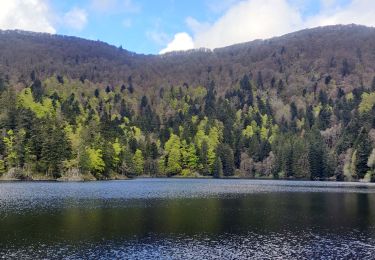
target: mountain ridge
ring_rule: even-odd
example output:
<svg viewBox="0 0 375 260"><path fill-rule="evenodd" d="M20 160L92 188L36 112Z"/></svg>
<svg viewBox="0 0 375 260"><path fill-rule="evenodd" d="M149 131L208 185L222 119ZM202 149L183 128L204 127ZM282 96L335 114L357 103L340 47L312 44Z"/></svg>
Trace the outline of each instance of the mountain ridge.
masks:
<svg viewBox="0 0 375 260"><path fill-rule="evenodd" d="M355 67L362 61L358 61L358 49L365 53L366 67L374 71L374 55L365 44L369 40L371 45L375 44L375 28L356 25L336 25L303 30L265 40L257 40L212 50L202 49L169 53L162 55L147 55L134 53L100 41L87 40L77 37L46 34L21 31L0 31L0 68L3 74L8 74L13 82L23 81L29 82L28 75L35 70L41 79L57 74L62 74L75 78L85 78L91 81L106 84L115 84L126 83L130 76L136 86L146 88L164 85L181 85L185 83L192 85L208 85L208 78L215 81L220 88L225 88L237 83L243 73L255 74L261 71L265 74L276 74L284 68L289 69L297 61L301 61L301 66L305 73L310 73L314 70L324 74L323 63L311 68L312 59L319 60L331 57L323 57L324 52L332 51L333 55L338 57L340 63L347 58ZM359 84L361 79L351 77L348 82ZM369 84L370 77L366 74L362 80ZM265 80L269 82L272 77L266 75ZM303 60L305 56L311 56L308 61ZM355 35L357 39L353 41L351 35ZM339 74L337 70L333 73ZM220 75L224 71L225 75Z"/></svg>

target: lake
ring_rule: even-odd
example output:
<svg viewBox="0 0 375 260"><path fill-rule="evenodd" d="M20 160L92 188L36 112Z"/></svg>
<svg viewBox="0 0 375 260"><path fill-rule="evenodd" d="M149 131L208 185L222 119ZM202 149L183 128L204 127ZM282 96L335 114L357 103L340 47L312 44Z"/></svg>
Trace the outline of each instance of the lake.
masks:
<svg viewBox="0 0 375 260"><path fill-rule="evenodd" d="M57 182L0 182L0 258L13 259L38 259L42 258L55 259L196 259L328 259L375 259L375 186L371 184L324 182L257 180L165 179L136 179L127 181L61 183Z"/></svg>

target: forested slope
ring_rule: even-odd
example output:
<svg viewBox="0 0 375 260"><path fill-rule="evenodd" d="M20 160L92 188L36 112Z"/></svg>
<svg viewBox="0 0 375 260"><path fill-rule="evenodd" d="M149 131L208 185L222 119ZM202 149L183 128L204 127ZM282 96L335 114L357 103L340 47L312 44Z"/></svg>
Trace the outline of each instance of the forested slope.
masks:
<svg viewBox="0 0 375 260"><path fill-rule="evenodd" d="M55 177L90 174L99 179L112 178L115 174L132 175L232 176L271 178L335 179L340 180L374 180L375 154L375 29L353 25L325 27L307 30L264 41L256 41L214 50L200 50L162 55L140 55L100 42L71 37L15 31L0 31L0 126L2 135L0 139L0 174L23 178L41 175Z"/></svg>

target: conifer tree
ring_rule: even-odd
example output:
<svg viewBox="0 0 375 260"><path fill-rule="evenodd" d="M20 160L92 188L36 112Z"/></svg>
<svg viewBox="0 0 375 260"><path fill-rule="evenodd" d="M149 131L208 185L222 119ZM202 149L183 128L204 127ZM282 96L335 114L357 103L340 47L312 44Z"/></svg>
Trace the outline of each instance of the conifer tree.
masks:
<svg viewBox="0 0 375 260"><path fill-rule="evenodd" d="M368 140L368 135L365 129L363 128L358 137L356 143L357 148L356 151L356 160L355 164L356 174L359 179L363 179L366 174L370 169L370 168L367 163L368 163L368 159L371 153L372 149L370 142Z"/></svg>
<svg viewBox="0 0 375 260"><path fill-rule="evenodd" d="M215 178L219 178L223 176L223 167L222 162L220 157L218 157L220 156L216 157L213 168L213 177Z"/></svg>

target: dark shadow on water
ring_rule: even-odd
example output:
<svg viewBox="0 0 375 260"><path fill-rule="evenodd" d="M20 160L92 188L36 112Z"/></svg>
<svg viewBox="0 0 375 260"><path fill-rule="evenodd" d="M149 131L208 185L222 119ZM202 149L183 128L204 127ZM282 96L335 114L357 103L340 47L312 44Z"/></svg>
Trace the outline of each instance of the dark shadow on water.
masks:
<svg viewBox="0 0 375 260"><path fill-rule="evenodd" d="M284 256L299 257L292 252L296 250L306 250L305 257L309 258L317 247L323 247L322 253L315 256L320 257L341 250L340 254L349 249L343 247L351 242L358 252L375 252L375 193L335 192L279 192L227 193L213 196L145 198L127 198L117 195L112 191L112 195L78 196L75 189L73 194L78 197L57 195L47 188L45 205L39 200L32 206L3 197L0 201L0 255L8 256L9 251L19 256L29 256L27 252L21 251L28 247L38 259L44 255L38 255L34 249L44 246L54 255L58 255L61 249L76 253L84 259L83 251L93 250L93 256L102 256L105 248L117 248L117 253L132 251L138 257L142 257L140 249L150 247L151 253L163 248L171 251L171 255L185 252L187 246L198 246L194 256L194 250L190 252L193 256L200 257L203 251L212 250L222 247L222 252L233 253L247 252L246 257L252 256L257 257L256 253L267 252L266 246L280 247L280 255L285 249ZM99 246L102 250L95 251ZM20 194L20 199L26 199Z"/></svg>
<svg viewBox="0 0 375 260"><path fill-rule="evenodd" d="M64 206L60 208L51 210L29 210L20 214L14 213L2 217L0 229L1 236L0 243L16 242L27 243L38 241L45 243L53 243L57 241L99 241L103 239L111 239L139 237L145 237L150 234L183 234L189 236L202 233L215 236L224 233L242 234L250 231L260 233L279 232L298 232L305 229L317 231L344 232L354 229L365 231L375 228L374 203L374 196L366 194L312 193L286 193L282 194L273 193L269 194L255 194L230 198L203 198L135 200L97 201L94 207L85 208Z"/></svg>

